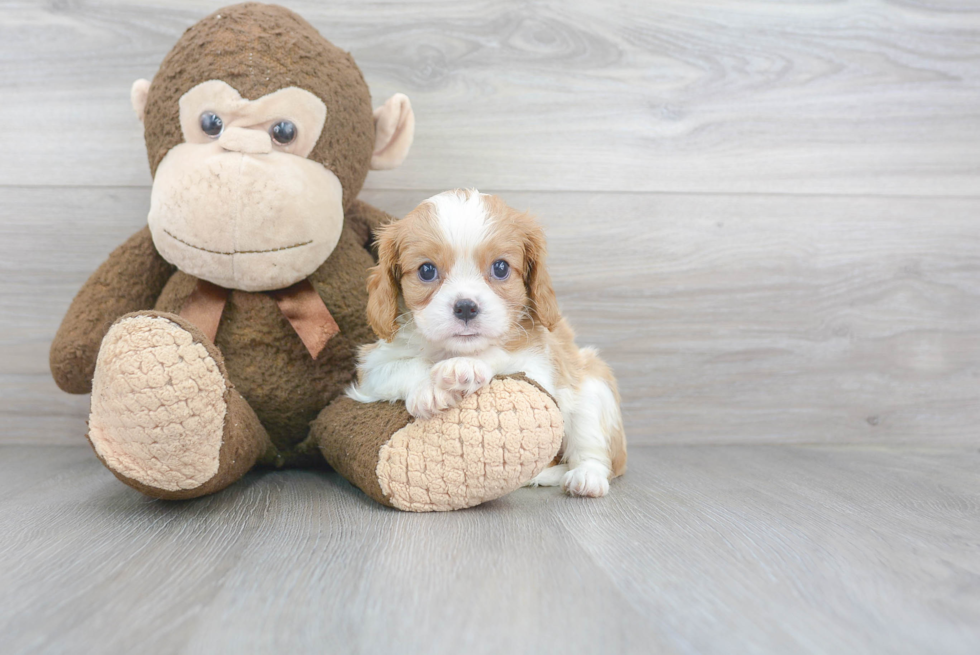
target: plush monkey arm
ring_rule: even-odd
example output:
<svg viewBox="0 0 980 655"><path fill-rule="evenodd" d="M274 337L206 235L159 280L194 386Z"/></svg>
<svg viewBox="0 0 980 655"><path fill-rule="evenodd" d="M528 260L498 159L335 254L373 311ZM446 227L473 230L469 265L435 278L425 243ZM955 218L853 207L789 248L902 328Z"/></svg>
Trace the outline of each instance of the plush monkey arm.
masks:
<svg viewBox="0 0 980 655"><path fill-rule="evenodd" d="M364 247L370 251L375 260L377 260L377 254L374 242L374 232L379 227L395 219L390 215L356 198L345 213L345 220L357 234Z"/></svg>
<svg viewBox="0 0 980 655"><path fill-rule="evenodd" d="M66 392L80 394L90 392L97 357L102 339L114 321L127 313L151 308L176 269L159 255L153 244L149 229L143 228L110 254L109 258L92 274L75 297L53 341L50 352L50 367L57 385Z"/></svg>

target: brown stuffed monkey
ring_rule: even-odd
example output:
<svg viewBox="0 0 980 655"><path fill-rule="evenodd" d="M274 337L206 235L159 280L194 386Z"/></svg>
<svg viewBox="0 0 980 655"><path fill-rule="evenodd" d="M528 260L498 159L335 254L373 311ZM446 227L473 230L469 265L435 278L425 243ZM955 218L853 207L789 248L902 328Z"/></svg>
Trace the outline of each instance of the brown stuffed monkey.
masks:
<svg viewBox="0 0 980 655"><path fill-rule="evenodd" d="M562 441L561 415L551 397L521 378L501 378L443 415L416 423L400 404L359 404L343 395L354 374L356 348L375 339L366 320L366 275L372 264L372 229L392 218L356 199L369 169L391 169L403 161L413 138L414 118L408 99L399 93L373 112L368 88L352 56L329 43L309 23L282 7L249 3L223 8L188 29L163 62L152 83L141 80L132 85L132 103L143 123L153 185L148 225L115 250L78 292L51 346L51 369L58 386L71 393L92 393L88 438L100 460L122 481L148 495L172 500L199 497L227 487L255 466L315 466L325 461L375 500L405 510L423 511L466 508L498 497L526 483L552 460Z"/></svg>

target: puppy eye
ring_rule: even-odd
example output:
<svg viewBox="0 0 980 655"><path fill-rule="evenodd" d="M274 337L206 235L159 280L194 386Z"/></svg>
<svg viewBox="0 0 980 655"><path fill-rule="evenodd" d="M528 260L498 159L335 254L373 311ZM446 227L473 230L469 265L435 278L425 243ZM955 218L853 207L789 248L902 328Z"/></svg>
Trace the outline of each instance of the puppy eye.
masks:
<svg viewBox="0 0 980 655"><path fill-rule="evenodd" d="M296 138L297 130L295 124L285 119L274 124L271 129L270 133L274 141L282 146L290 143Z"/></svg>
<svg viewBox="0 0 980 655"><path fill-rule="evenodd" d="M494 278L498 280L505 280L509 276L510 270L509 264L503 260L496 260L492 266L491 273Z"/></svg>
<svg viewBox="0 0 980 655"><path fill-rule="evenodd" d="M430 282L436 279L438 271L435 265L429 262L426 262L419 267L418 272L419 279L425 282Z"/></svg>
<svg viewBox="0 0 980 655"><path fill-rule="evenodd" d="M223 121L218 115L213 112L204 112L200 118L200 125L203 132L210 137L217 137L223 132Z"/></svg>

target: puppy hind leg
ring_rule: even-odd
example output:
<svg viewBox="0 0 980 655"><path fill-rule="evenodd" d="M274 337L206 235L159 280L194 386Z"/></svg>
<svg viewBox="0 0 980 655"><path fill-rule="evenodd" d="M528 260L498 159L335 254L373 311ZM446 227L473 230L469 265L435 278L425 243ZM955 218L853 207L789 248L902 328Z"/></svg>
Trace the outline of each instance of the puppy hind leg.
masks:
<svg viewBox="0 0 980 655"><path fill-rule="evenodd" d="M567 436L564 459L569 469L562 479L562 486L565 492L575 496L602 497L609 491L609 480L613 475L613 464L610 445L616 430L622 431L620 414L615 392L606 381L589 376L583 383L578 391L570 430Z"/></svg>
<svg viewBox="0 0 980 655"><path fill-rule="evenodd" d="M556 464L545 469L540 473L529 481L525 486L532 487L540 487L538 486L549 487L560 486L565 475L569 470L567 464Z"/></svg>

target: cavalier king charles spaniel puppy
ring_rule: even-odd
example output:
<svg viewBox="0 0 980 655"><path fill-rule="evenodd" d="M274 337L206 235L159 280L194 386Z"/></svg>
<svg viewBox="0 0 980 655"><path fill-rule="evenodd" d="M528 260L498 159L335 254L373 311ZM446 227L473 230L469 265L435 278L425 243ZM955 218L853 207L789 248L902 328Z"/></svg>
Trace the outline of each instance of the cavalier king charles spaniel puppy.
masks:
<svg viewBox="0 0 980 655"><path fill-rule="evenodd" d="M488 384L494 376L523 373L544 388L556 400L564 419L565 433L560 462L540 473L529 485L559 486L571 495L598 497L607 494L610 480L625 471L626 447L618 390L611 371L594 349L576 347L572 329L560 313L545 262L546 251L544 233L529 214L516 211L497 197L470 190L452 190L426 200L404 218L382 227L378 234L379 264L369 272L368 321L381 340L361 348L356 382L347 394L359 402L404 400L409 413L424 420Z"/></svg>

